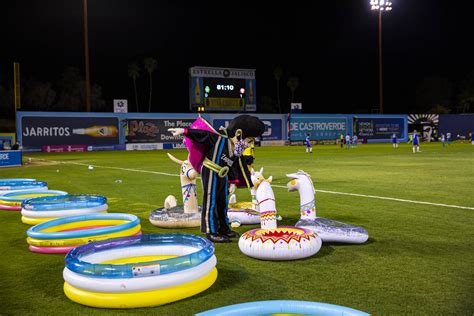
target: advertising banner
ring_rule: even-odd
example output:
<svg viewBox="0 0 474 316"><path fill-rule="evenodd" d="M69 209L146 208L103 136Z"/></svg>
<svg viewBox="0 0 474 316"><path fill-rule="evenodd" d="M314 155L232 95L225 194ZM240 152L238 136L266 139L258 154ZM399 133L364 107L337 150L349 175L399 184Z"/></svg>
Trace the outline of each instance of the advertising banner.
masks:
<svg viewBox="0 0 474 316"><path fill-rule="evenodd" d="M308 133L311 140L334 140L339 138L340 134L346 134L348 130L348 125L347 118L343 117L312 116L308 117L291 117L290 124L290 135L291 141L304 141Z"/></svg>
<svg viewBox="0 0 474 316"><path fill-rule="evenodd" d="M260 119L265 125L265 131L263 135L262 134L262 139L266 141L273 140L282 140L282 119ZM214 119L212 123L213 127L217 129L221 126L227 127L229 123L232 119L230 118L228 119Z"/></svg>
<svg viewBox="0 0 474 316"><path fill-rule="evenodd" d="M126 131L125 135L126 143L181 143L183 140L183 136L174 136L167 130L170 128L188 128L196 119L126 119Z"/></svg>
<svg viewBox="0 0 474 316"><path fill-rule="evenodd" d="M163 144L161 143L129 143L131 144L126 144L126 149L127 151L132 150L159 150L163 149Z"/></svg>
<svg viewBox="0 0 474 316"><path fill-rule="evenodd" d="M11 150L6 150L4 151L0 151L0 167L6 167L21 166L22 162L22 152L19 150L15 150L9 151Z"/></svg>
<svg viewBox="0 0 474 316"><path fill-rule="evenodd" d="M399 139L405 137L404 133L405 121L403 118L382 118L354 117L353 121L355 132L359 139L376 140L387 140L391 139L392 135L395 133Z"/></svg>
<svg viewBox="0 0 474 316"><path fill-rule="evenodd" d="M45 145L43 146L42 147L42 151L45 152L82 152L87 151L87 145Z"/></svg>
<svg viewBox="0 0 474 316"><path fill-rule="evenodd" d="M118 122L118 118L114 117L69 117L47 116L23 116L21 119L22 145L30 147L41 147L45 145L108 145L119 144Z"/></svg>

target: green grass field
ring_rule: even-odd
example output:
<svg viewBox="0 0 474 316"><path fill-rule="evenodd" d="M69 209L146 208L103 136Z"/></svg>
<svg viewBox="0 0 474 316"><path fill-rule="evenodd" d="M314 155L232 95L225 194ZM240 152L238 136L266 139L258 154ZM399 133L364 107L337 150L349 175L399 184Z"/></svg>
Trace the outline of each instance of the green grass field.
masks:
<svg viewBox="0 0 474 316"><path fill-rule="evenodd" d="M124 314L187 315L227 305L251 301L285 299L315 301L341 305L376 314L406 314L427 315L439 314L474 315L474 145L456 143L443 150L439 144L423 144L421 153L413 154L409 146L403 143L398 150L392 149L391 144L363 145L356 149L346 150L333 145L315 146L313 155L305 154L303 147L265 147L256 149L256 166L265 168L265 177L273 175L275 185L285 186L288 181L285 174L302 169L311 174L316 189L462 206L468 209L320 192L316 193L318 215L365 227L370 235L369 241L362 245L325 244L315 256L304 260L283 262L271 262L255 260L242 254L236 242L216 245L219 275L215 284L205 292L185 300L158 307L132 310L107 310L90 308L74 303L65 297L62 288L63 256L34 254L28 251L25 231L29 226L22 224L18 212L0 211L0 315L48 314L119 315ZM64 190L75 194L84 193L105 195L109 200L109 211L137 214L141 219L144 233L169 233L174 232L200 234L198 229L165 230L154 227L148 221L149 211L162 206L165 196L172 194L180 198L179 177L160 175L159 172L178 174L179 166L167 159L165 151L129 152L108 152L53 154L25 154L24 159L33 158L30 164L20 168L0 169L0 178L25 177L47 181L50 189ZM299 216L299 194L274 186L277 208L284 220L279 225L295 225ZM236 193L239 200L250 200L248 191L241 189ZM178 158L186 158L185 150L173 151ZM241 233L256 226L242 226L237 229ZM96 166L92 172L87 170L89 164Z"/></svg>

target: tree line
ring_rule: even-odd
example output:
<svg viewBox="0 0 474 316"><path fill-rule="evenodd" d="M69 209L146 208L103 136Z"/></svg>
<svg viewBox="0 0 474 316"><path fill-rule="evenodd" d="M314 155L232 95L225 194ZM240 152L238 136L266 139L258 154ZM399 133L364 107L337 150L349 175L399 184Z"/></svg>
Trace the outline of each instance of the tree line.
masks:
<svg viewBox="0 0 474 316"><path fill-rule="evenodd" d="M57 80L45 82L32 77L21 80L21 110L30 111L83 111L85 102L85 82L81 71L74 67L67 67ZM463 79L456 81L440 76L427 77L420 81L416 88L414 105L410 106L409 113L431 113L438 114L461 113L474 113L474 70ZM289 109L289 103L305 101L296 95L301 84L299 77L294 75L285 76L284 68L277 66L273 68L274 91L267 91L259 96L257 107L259 112L268 113L286 113ZM129 111L152 112L153 82L153 76L158 66L157 60L148 56L142 62L134 61L128 65L128 76L131 80L131 89L133 89L134 99L130 104ZM0 82L0 115L13 117L13 85L5 80ZM92 111L99 112L113 110L108 108L104 99L102 86L94 82L91 87L91 103ZM146 76L148 81L148 104L140 104L139 92L137 88L137 82L142 75ZM282 87L284 79L289 90L289 100L281 100Z"/></svg>

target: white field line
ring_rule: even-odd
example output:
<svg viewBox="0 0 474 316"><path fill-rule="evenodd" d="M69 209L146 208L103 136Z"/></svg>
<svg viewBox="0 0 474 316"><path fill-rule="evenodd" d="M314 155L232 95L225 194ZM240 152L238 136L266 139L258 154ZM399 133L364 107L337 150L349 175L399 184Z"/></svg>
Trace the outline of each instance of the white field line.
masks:
<svg viewBox="0 0 474 316"><path fill-rule="evenodd" d="M454 208L474 210L474 207L462 206L446 204L421 201L417 201L388 197L376 196L372 195L368 195L353 193L341 192L331 191L325 190L315 189L316 192L332 194L341 195L345 195L352 196L369 198L385 200L389 200L393 201L410 203L417 204L423 204L428 205L445 207ZM286 186L275 185L271 185L274 187L287 188Z"/></svg>
<svg viewBox="0 0 474 316"><path fill-rule="evenodd" d="M418 201L403 199L362 194L342 192L315 189L316 192L331 194L352 196L384 200L388 200L392 201L409 203L416 204L420 204L436 206L451 208L474 210L474 207L463 206L447 204L437 203L422 201ZM119 170L126 171L146 173L163 175L170 176L178 177L180 175L161 172L145 170L137 169L125 168L117 167L105 166L91 165L94 167ZM38 160L47 161L62 164L69 164L85 166L89 166L90 164L74 162L46 160L47 159L30 158ZM286 186L278 185L271 185L274 187L282 188L286 189Z"/></svg>

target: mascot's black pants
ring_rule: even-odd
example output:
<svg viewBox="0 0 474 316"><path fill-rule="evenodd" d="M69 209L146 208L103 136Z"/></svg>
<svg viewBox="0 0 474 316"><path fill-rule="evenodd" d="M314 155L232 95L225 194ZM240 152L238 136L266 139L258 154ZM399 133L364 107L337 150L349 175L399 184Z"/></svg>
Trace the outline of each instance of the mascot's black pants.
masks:
<svg viewBox="0 0 474 316"><path fill-rule="evenodd" d="M228 201L228 180L227 176L220 178L217 173L203 166L201 170L201 176L203 187L203 201L201 227L201 232L208 234L223 234L230 231L227 215Z"/></svg>

